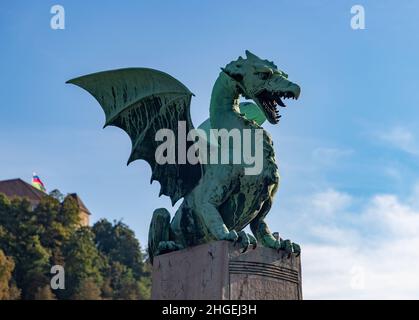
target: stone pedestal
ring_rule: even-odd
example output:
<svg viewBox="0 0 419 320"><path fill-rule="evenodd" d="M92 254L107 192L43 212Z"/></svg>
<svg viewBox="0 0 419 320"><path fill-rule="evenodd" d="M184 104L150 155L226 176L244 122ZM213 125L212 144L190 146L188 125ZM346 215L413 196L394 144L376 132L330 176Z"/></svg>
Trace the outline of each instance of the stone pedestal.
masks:
<svg viewBox="0 0 419 320"><path fill-rule="evenodd" d="M244 299L255 300L302 299L301 270L300 258L293 255L289 257L286 253L259 246L255 249L249 248L247 252L243 253L230 242L224 241L218 241L154 257L152 280L152 299L213 300L240 300Z"/></svg>

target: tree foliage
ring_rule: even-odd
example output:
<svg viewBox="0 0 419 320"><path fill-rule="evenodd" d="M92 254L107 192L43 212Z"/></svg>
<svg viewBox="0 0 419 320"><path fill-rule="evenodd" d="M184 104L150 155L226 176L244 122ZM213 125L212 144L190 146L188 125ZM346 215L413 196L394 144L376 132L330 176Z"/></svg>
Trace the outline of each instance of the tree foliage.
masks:
<svg viewBox="0 0 419 320"><path fill-rule="evenodd" d="M46 196L34 209L26 199L9 199L0 193L0 299L32 299L43 300L66 299L149 299L151 285L149 267L144 261L145 257L133 231L121 221L112 223L103 218L90 227L80 227L79 209L75 199L70 196L65 197L57 190L50 196ZM52 275L50 271L53 265L62 265L65 271L65 289L52 289L50 283Z"/></svg>
<svg viewBox="0 0 419 320"><path fill-rule="evenodd" d="M16 286L13 282L12 275L15 265L13 260L11 257L7 257L1 249L0 252L0 300L12 300L20 298L20 292Z"/></svg>

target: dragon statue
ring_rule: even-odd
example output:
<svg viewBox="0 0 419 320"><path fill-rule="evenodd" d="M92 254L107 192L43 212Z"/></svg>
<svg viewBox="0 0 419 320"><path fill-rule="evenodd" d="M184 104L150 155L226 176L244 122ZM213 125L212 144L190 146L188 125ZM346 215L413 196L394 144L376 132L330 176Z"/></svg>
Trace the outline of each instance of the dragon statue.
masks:
<svg viewBox="0 0 419 320"><path fill-rule="evenodd" d="M178 133L178 123L183 120L187 130L193 129L190 113L190 105L193 94L179 81L164 72L145 68L127 68L96 73L72 79L67 82L83 88L96 98L106 115L105 128L108 124L125 130L132 140L132 151L127 164L138 159L146 160L152 168L151 184L156 179L161 185L160 195L170 196L173 206L180 198L184 198L172 220L169 212L162 207L154 211L150 226L148 247L150 259L160 254L217 240L233 241L245 250L251 245L255 247L259 243L267 247L300 255L300 245L273 235L265 221L279 184L279 177L272 140L269 134L263 130L263 168L259 174L248 175L244 173L246 165L239 163L188 163L184 161L162 164L157 163L155 152L161 142L155 140L156 131L166 128ZM201 125L201 129L251 130L262 129L261 125L266 119L272 124L278 124L280 116L277 106L285 107L283 100L289 98L298 99L301 87L288 80L288 75L282 71L272 62L260 58L246 50L246 58L241 57L225 66L220 73L213 87L210 104L210 118ZM243 229L249 225L253 235L246 233ZM253 101L240 103L240 96ZM186 141L187 147L193 146L193 141Z"/></svg>

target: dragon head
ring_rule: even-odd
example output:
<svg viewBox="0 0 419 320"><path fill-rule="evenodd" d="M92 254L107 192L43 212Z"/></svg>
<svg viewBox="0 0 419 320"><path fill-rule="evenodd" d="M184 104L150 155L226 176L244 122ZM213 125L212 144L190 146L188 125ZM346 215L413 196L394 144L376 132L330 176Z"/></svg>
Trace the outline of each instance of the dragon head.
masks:
<svg viewBox="0 0 419 320"><path fill-rule="evenodd" d="M277 106L286 107L282 99L298 99L300 92L300 87L296 84L288 80L288 75L282 71L278 69L274 63L267 60L263 60L246 50L246 60L239 56L238 60L231 62L222 70L237 82L240 94L247 99L252 99L263 112L270 123L275 124L279 122L280 115Z"/></svg>

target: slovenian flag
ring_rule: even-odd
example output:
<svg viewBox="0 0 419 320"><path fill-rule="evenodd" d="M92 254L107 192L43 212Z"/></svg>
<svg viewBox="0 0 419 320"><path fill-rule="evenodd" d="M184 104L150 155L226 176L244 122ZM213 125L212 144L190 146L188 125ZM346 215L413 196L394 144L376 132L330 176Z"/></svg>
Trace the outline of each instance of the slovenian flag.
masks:
<svg viewBox="0 0 419 320"><path fill-rule="evenodd" d="M40 179L36 174L37 173L33 173L32 184L32 186L36 188L41 191L46 192L46 189L43 183Z"/></svg>

